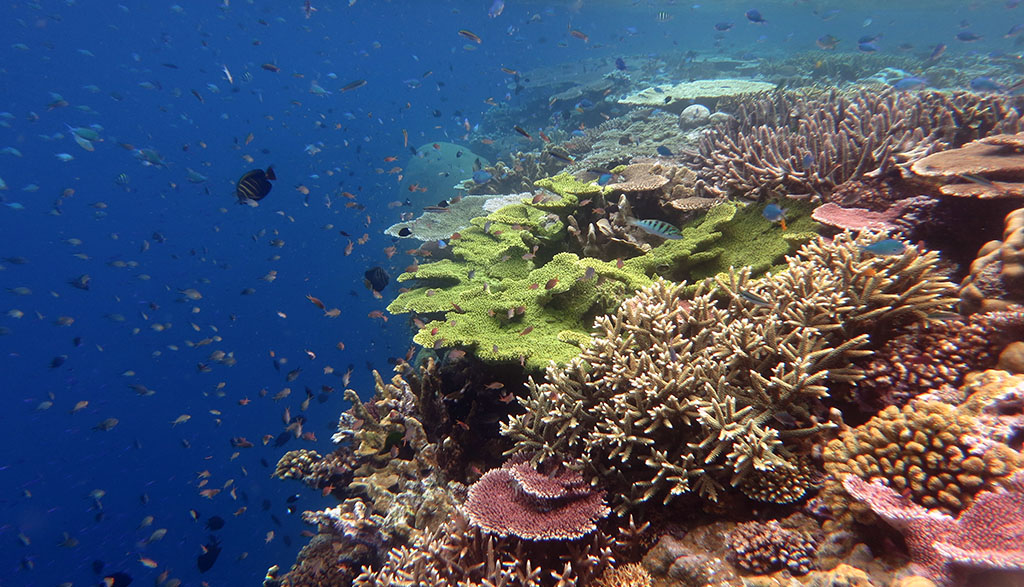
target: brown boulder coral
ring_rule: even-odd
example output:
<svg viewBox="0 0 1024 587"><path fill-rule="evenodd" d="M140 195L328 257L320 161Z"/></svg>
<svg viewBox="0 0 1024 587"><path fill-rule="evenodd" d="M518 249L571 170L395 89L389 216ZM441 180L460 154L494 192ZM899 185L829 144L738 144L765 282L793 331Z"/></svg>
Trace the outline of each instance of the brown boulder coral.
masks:
<svg viewBox="0 0 1024 587"><path fill-rule="evenodd" d="M982 312L1005 309L1012 304L1024 304L1024 207L1006 214L1002 241L990 241L981 248L976 259L970 266L970 273L963 281L960 292L962 302L961 308L965 313Z"/></svg>

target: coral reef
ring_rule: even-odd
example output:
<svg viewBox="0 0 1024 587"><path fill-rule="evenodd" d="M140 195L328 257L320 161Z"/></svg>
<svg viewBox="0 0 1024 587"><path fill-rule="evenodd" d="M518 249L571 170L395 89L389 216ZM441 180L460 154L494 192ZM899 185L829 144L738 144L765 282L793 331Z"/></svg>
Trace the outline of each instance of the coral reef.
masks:
<svg viewBox="0 0 1024 587"><path fill-rule="evenodd" d="M985 244L978 253L977 258L970 266L970 272L961 285L961 309L966 313L991 311L1005 309L1012 304L1024 304L1024 208L1020 208L1006 215L1002 241L991 241Z"/></svg>
<svg viewBox="0 0 1024 587"><path fill-rule="evenodd" d="M619 103L624 105L659 108L671 112L678 113L695 101L705 104L713 104L719 99L741 95L754 94L775 90L775 84L758 81L739 79L709 79L683 82L676 84L666 84L650 87L620 99Z"/></svg>
<svg viewBox="0 0 1024 587"><path fill-rule="evenodd" d="M826 200L835 187L852 179L886 176L897 170L897 165L948 147L954 147L995 132L1017 132L1020 127L1019 115L1008 99L963 93L948 95L935 92L917 93L861 90L855 93L778 92L767 100L762 97L739 102L733 119L728 124L716 126L700 140L700 177L725 194L783 195L816 196Z"/></svg>
<svg viewBox="0 0 1024 587"><path fill-rule="evenodd" d="M559 459L584 471L595 483L607 483L616 513L622 514L652 499L665 503L691 491L715 502L726 486L736 486L755 471L795 470L799 443L832 426L820 413L819 404L828 398L828 382L850 382L860 377L850 361L868 354L869 332L879 332L924 318L926 314L952 306L952 284L936 271L938 256L909 247L899 256L873 257L861 249L877 237L841 235L831 242L811 242L778 273L753 281L745 269L699 283L691 297L684 286L659 281L622 303L615 315L598 317L591 345L565 366L548 366L545 382L529 381L530 396L521 401L528 411L502 424L502 432L515 440L515 450L533 455L534 460ZM779 492L791 502L794 490Z"/></svg>
<svg viewBox="0 0 1024 587"><path fill-rule="evenodd" d="M580 538L596 529L595 521L605 517L610 511L604 504L602 493L592 490L579 473L559 466L541 472L528 462L515 459L500 468L489 471L471 486L463 508L472 523L487 533L502 536L514 536L527 540L572 540Z"/></svg>
<svg viewBox="0 0 1024 587"><path fill-rule="evenodd" d="M593 584L594 587L652 587L652 579L649 573L638 563L631 563L609 569L598 578Z"/></svg>
<svg viewBox="0 0 1024 587"><path fill-rule="evenodd" d="M956 396L965 376L971 371L984 370L995 366L1004 348L1012 342L1024 339L1024 315L1019 310L973 315L967 318L954 315L913 325L907 331L886 342L863 367L865 377L856 383L855 388L858 400L864 404L881 407L888 405L902 406L914 397L927 392L945 398L955 398L956 403L964 399Z"/></svg>
<svg viewBox="0 0 1024 587"><path fill-rule="evenodd" d="M812 569L815 544L814 538L803 532L782 527L776 520L766 522L751 522L740 524L730 533L727 542L731 552L731 560L738 566L748 572L760 575L767 574L783 568L788 569L792 575L805 575Z"/></svg>
<svg viewBox="0 0 1024 587"><path fill-rule="evenodd" d="M447 587L457 585L488 585L512 587L568 587L587 584L600 576L614 564L613 548L616 542L600 532L595 532L583 539L575 541L535 542L486 534L470 524L464 516L456 515L452 520L438 527L436 532L418 537L410 546L401 546L391 549L380 568L365 567L353 584L357 587L376 587L382 585L416 585L424 587Z"/></svg>
<svg viewBox="0 0 1024 587"><path fill-rule="evenodd" d="M902 533L913 562L923 569L924 573L938 585L951 587L964 584L964 577L971 571L994 569L1024 571L1024 542L1019 538L1024 532L1024 475L1018 475L1008 481L1005 489L982 492L973 503L956 518L918 505L877 480L870 483L856 475L847 475L843 480L843 487L858 500L864 502L880 517Z"/></svg>
<svg viewBox="0 0 1024 587"><path fill-rule="evenodd" d="M670 534L663 535L642 559L642 566L654 580L656 585L677 585L687 587L699 587L709 585L740 585L739 578L725 559L714 553L727 551L724 538L728 533L725 528L725 524L719 522L698 528L680 539Z"/></svg>
<svg viewBox="0 0 1024 587"><path fill-rule="evenodd" d="M862 521L871 519L863 505L849 502L841 488L842 480L852 475L866 479L879 478L917 504L945 514L956 514L969 507L978 493L998 486L1024 464L1024 456L1005 445L984 440L984 431L975 415L948 404L932 400L915 400L902 407L890 406L861 426L841 431L839 438L829 442L824 451L824 468L830 474L821 496L838 520L843 523L852 517Z"/></svg>
<svg viewBox="0 0 1024 587"><path fill-rule="evenodd" d="M960 407L960 411L974 418L976 428L982 432L978 438L972 439L980 444L999 443L1019 452L1024 448L1024 376L1012 375L1005 371L991 370L969 375L966 379L964 391L969 397Z"/></svg>
<svg viewBox="0 0 1024 587"><path fill-rule="evenodd" d="M539 371L550 361L565 362L580 353L580 344L589 338L589 325L595 316L611 310L623 299L650 282L650 275L660 275L673 279L699 279L715 274L732 265L752 265L757 273L765 271L798 244L814 238L809 223L795 217L793 229L780 235L778 228L763 219L755 208L738 212L733 204L720 205L681 231L681 239L664 241L652 248L632 239L636 257L601 260L563 252L550 256L552 251L564 247L561 217L578 198L602 192L599 186L563 174L537 182L561 196L560 200L508 206L485 217L477 218L448 247L453 258L417 266L416 273L402 273L397 281L416 280L416 286L401 294L387 307L392 314L411 312L426 318L413 341L430 349L461 347L472 350L477 358L489 363L522 363L528 370Z"/></svg>
<svg viewBox="0 0 1024 587"><path fill-rule="evenodd" d="M1024 133L1010 135L1003 134L986 137L969 143L958 148L937 152L914 162L909 168L917 177L940 182L939 192L948 196L971 197L981 198L1018 197L1024 196L1024 158L1020 155L1024 147Z"/></svg>

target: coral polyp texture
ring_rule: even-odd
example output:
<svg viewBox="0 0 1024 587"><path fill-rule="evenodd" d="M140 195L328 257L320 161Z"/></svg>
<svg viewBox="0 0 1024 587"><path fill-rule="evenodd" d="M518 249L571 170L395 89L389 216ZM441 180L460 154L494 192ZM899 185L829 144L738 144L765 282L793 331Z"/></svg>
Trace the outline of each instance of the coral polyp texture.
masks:
<svg viewBox="0 0 1024 587"><path fill-rule="evenodd" d="M851 361L869 355L870 333L916 322L933 312L952 308L954 286L938 269L938 256L909 247L895 256L874 256L863 248L879 238L869 233L856 238L844 233L831 241L813 241L788 260L785 270L754 280L744 268L699 283L691 295L683 285L659 281L623 302L615 314L598 317L591 344L565 366L548 366L544 382L529 381L529 397L521 400L527 412L510 418L501 430L515 442L514 451L532 455L535 462L561 460L609 489L609 499L620 516L645 502L666 504L690 492L715 502L726 489L740 486L753 475L782 486L758 493L788 502L801 497L810 484L810 475L781 473L799 471L807 443L834 425L828 418L829 383L855 381L861 376Z"/></svg>

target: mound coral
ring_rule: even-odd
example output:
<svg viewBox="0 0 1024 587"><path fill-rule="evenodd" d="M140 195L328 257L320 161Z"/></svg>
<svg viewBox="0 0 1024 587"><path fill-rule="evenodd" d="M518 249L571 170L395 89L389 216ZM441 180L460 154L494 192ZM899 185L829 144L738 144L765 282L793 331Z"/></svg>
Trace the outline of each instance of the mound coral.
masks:
<svg viewBox="0 0 1024 587"><path fill-rule="evenodd" d="M1022 456L1005 446L999 445L983 451L975 450L975 436L979 434L974 417L960 412L953 406L941 402L916 400L903 407L890 406L866 423L856 428L843 431L838 439L829 442L824 452L825 469L832 477L826 481L823 498L840 521L851 515L864 521L865 508L855 503L849 505L839 485L842 479L851 474L867 479L880 478L918 504L948 514L955 514L968 507L978 492L995 487L1024 463Z"/></svg>
<svg viewBox="0 0 1024 587"><path fill-rule="evenodd" d="M598 332L583 353L564 366L548 366L545 383L529 380L530 396L522 401L527 411L503 424L502 431L516 442L514 450L533 455L534 461L558 459L584 471L594 483L607 483L618 514L656 498L664 504L692 491L714 501L726 486L739 486L750 474L798 469L799 443L831 425L815 412L828 395L827 382L855 381L859 376L850 361L867 354L868 333L919 320L929 313L952 306L952 284L937 272L938 255L908 248L899 256L873 257L861 248L878 237L841 235L832 241L810 242L779 273L753 281L745 269L699 283L693 296L685 295L686 287L659 281L622 303L616 314L597 318ZM800 475L764 476L786 483L806 483ZM789 501L803 492L791 487L777 491Z"/></svg>
<svg viewBox="0 0 1024 587"><path fill-rule="evenodd" d="M805 575L811 570L816 546L812 536L800 531L782 527L778 521L773 520L765 523L753 522L739 524L729 535L727 542L731 552L731 560L739 567L751 573L762 575L784 568L788 569L793 575Z"/></svg>
<svg viewBox="0 0 1024 587"><path fill-rule="evenodd" d="M978 253L977 258L970 266L970 273L963 281L960 293L962 300L962 309L966 312L988 311L1005 309L1010 305L1024 303L1024 207L1007 214L1004 223L1003 241L991 241L985 244Z"/></svg>

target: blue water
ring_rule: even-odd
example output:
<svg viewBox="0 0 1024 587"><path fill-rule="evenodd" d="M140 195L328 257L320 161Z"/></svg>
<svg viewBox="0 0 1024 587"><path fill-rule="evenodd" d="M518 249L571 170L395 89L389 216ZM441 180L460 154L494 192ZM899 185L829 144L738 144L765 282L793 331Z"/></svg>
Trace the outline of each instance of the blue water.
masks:
<svg viewBox="0 0 1024 587"><path fill-rule="evenodd" d="M283 452L301 447L331 452L330 435L343 408L341 375L352 366L350 388L372 393L371 368L390 373L389 359L405 356L411 343L408 317L370 318L397 293L394 279L378 300L362 284L363 271L379 264L394 278L413 260L402 251L389 259L383 250L394 243L381 232L404 212L386 205L409 197L389 168L406 165L412 148L438 140L470 144L485 133L511 134L511 129L487 128L485 100L518 105L502 67L519 71L586 58L677 59L686 51L767 57L814 49L815 39L830 33L842 40L838 51L855 52L857 37L877 33L880 53L910 42L912 54L926 55L941 41L953 56L1015 50L1014 39L1001 38L1024 14L1006 2L917 3L894 12L888 3L763 2L508 2L501 16L488 18L489 2L324 2L306 18L302 1L144 2L51 1L5 3L0 26L0 112L0 144L22 154L0 153L0 176L6 184L0 220L0 359L3 420L0 475L0 585L90 585L119 570L148 585L164 570L187 585L257 584L272 563L287 568L306 539L298 512L334 504L297 484L269 478ZM244 172L273 165L279 178L259 208L236 205L233 185ZM263 444L263 436L282 434L284 409L305 418L316 439ZM224 548L212 570L200 575L195 561L213 533ZM68 127L101 126L92 152L77 146ZM143 148L157 151L164 164L146 166L136 155ZM336 319L324 316L307 294L342 312ZM752 25L743 16L751 7L761 10L767 24ZM953 36L966 29L983 36L977 43L958 42ZM209 358L217 350L233 354L233 367ZM215 533L203 527L212 514L227 522ZM84 274L92 278L86 291L66 283ZM119 420L110 431L93 429L107 417ZM716 41L715 22L735 23ZM234 437L246 437L255 448L233 448ZM479 45L457 34L461 28L480 36ZM366 209L345 207L344 190ZM158 528L168 529L162 541L145 541ZM357 79L367 84L343 93L340 88ZM370 235L346 257L346 244ZM210 500L198 494L202 489L222 489ZM270 398L287 387L293 393L277 402ZM193 300L179 292L192 288L203 297ZM291 514L286 498L302 494ZM299 366L303 371L290 383L285 375ZM313 396L306 411L299 409L309 389ZM208 178L193 184L188 169ZM314 82L331 94L311 94ZM156 392L140 396L132 384ZM260 279L277 270L273 283Z"/></svg>

